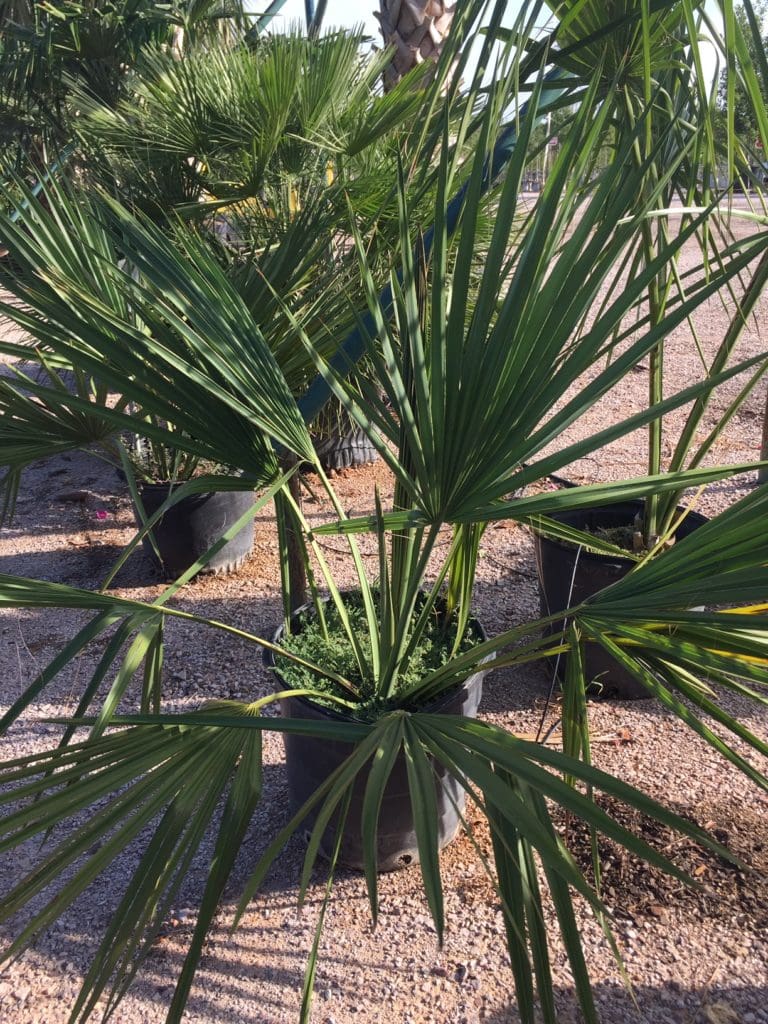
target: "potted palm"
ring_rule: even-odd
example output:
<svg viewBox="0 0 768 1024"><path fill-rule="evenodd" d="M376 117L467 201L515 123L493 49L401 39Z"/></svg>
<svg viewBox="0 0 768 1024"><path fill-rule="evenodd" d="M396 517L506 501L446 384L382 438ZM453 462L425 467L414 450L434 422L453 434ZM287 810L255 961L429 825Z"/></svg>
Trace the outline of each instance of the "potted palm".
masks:
<svg viewBox="0 0 768 1024"><path fill-rule="evenodd" d="M717 134L714 106L717 79L703 72L703 53L697 41L690 45L685 20L694 17L703 31L705 15L674 4L657 8L643 26L627 20L606 49L601 43L601 33L616 11L600 4L559 2L551 5L561 19L559 38L566 51L581 43L563 58L563 65L576 72L601 64L607 85L607 101L614 106L605 143L615 160L629 137L633 137L630 159L643 174L637 205L653 211L637 233L600 304L604 309L623 285L627 268L652 267L664 240L691 224L690 208L703 209L725 198L714 191L714 167L733 166L733 154L720 152L723 141ZM536 540L542 615L566 608L577 595L588 596L626 574L640 560L689 533L705 521L697 511L680 505L683 489L651 495L640 501L576 510L537 523ZM675 437L663 415L650 421L647 427L646 469L650 475L701 465L741 405L764 378L765 366L756 366L737 396L712 423L710 391L697 396ZM768 279L768 259L753 265L728 330L712 353L703 354L693 323L688 324L690 345L699 347L703 376L715 376L732 364L742 331ZM603 651L591 644L586 651L586 668L596 696L645 697L652 695ZM668 306L682 297L686 281L675 256L648 278L642 317L650 329L663 322ZM714 211L694 233L704 260L718 261L734 213L729 208L722 217ZM648 406L658 406L664 397L665 333L661 332L638 372L647 373ZM641 109L643 130L635 131ZM635 325L622 326L629 338Z"/></svg>
<svg viewBox="0 0 768 1024"><path fill-rule="evenodd" d="M291 331L290 316L316 316L313 336L324 351L355 322L349 295L357 286L350 272L351 254L333 241L351 195L362 231L373 222L381 234L383 198L392 175L395 129L423 103L416 92L404 88L386 100L373 94L384 57L361 58L359 33L337 32L312 40L294 32L287 36L266 37L253 47L242 34L174 56L152 50L124 85L131 95L116 108L85 92L76 97L80 111L76 149L89 186L119 195L126 206L160 224L188 253L216 259L258 323L294 392L303 390L313 366ZM56 417L58 428L70 443L93 443L127 478L144 545L169 575L178 575L193 565L213 573L238 567L252 547L253 527L250 521L208 560L203 556L212 543L250 507L249 478L235 479L200 441L186 439L192 449L176 446L184 420L167 421L157 406L141 407L124 398L106 400L110 389L86 373L73 375L80 399L88 401L87 414ZM375 458L375 451L339 408L326 408L313 426L324 465L338 469ZM113 302L110 286L72 245L69 253L95 293ZM15 478L37 454L21 445L6 454L13 471L6 482L10 514ZM88 247L110 247L104 224L96 216L90 221ZM26 418L29 381L18 379L16 415ZM39 371L54 395L62 385L44 356ZM131 306L117 305L133 333L143 329ZM238 242L222 241L217 230L222 217ZM197 230L173 232L179 216L191 219ZM125 418L126 412L145 421L143 432ZM22 357L39 360L41 349L26 348ZM263 131L255 140L251 126L261 120ZM23 204L33 196L18 183ZM45 187L56 194L58 174ZM181 93L193 98L189 105L179 104ZM35 221L35 209L30 206L28 224ZM139 280L139 266L129 270Z"/></svg>
<svg viewBox="0 0 768 1024"><path fill-rule="evenodd" d="M79 446L114 466L121 478L127 482L139 530L131 551L139 540L165 573L175 578L194 566L194 572L227 572L238 568L253 549L253 519L244 518L242 528L208 558L208 551L224 532L247 513L253 503L252 487L225 467L213 464L200 452L181 451L173 444L177 436L169 425L152 416L145 417L123 396L117 396L90 375L48 361L38 348L24 344L10 349L25 360L10 367L10 381L0 381L0 389L4 390L6 423L13 423L6 437L6 476L3 482L4 497L0 521L11 521L18 482L24 467L41 456L48 457ZM44 431L48 443L31 444L25 433L34 423ZM66 395L82 403L81 411L66 409ZM150 430L143 438L128 428L129 421ZM122 432L110 418L107 409L124 418Z"/></svg>
<svg viewBox="0 0 768 1024"><path fill-rule="evenodd" d="M423 76L418 72L385 97L376 88L390 54L361 55L361 32L338 30L306 36L294 25L287 33L263 33L257 44L249 37L234 36L230 47L195 47L183 56L153 52L131 78L131 94L116 107L82 94L78 140L90 185L107 189L123 203L166 223L181 217L222 241L218 258L227 263L230 278L260 322L293 388L301 393L314 373L289 332L280 331L280 300L311 302L313 293L323 293L322 311L327 345L336 346L355 321L349 294L359 287L347 230L348 208L373 247L381 248L397 226L389 198L396 175L396 156L413 147L411 121L425 105L413 85ZM325 468L338 470L372 461L377 455L364 436L333 401L322 409L311 427ZM329 290L338 295L339 307L335 312Z"/></svg>
<svg viewBox="0 0 768 1024"><path fill-rule="evenodd" d="M176 500L176 494L186 482L213 475L227 476L227 467L207 467L200 459L159 442L137 436L130 440L130 449L121 441L121 466L126 467L126 477L133 500L137 526L144 534L143 544L169 578L176 578L198 562L203 572L218 573L235 571L252 552L254 537L253 519L249 519L240 531L210 558L205 557L208 551L229 528L246 514L253 503L252 490L207 490L186 494ZM149 519L155 525L147 527Z"/></svg>
<svg viewBox="0 0 768 1024"><path fill-rule="evenodd" d="M642 170L618 160L585 188L608 108L600 103L599 80L572 83L579 111L535 208L521 212L518 195L543 84L538 52L527 57L510 44L480 114L455 125L446 110L440 141L431 256L413 237L407 189L398 192L401 241L390 284L393 312L380 298L361 238L356 243L371 327L363 333L376 376L367 384L348 386L343 363L333 364L295 316L293 326L327 388L370 439L396 480L390 508L375 496L370 514L350 519L319 462L297 401L253 317L217 261L203 250L185 251L114 203L99 211L124 255L142 271L140 282L120 272L115 250L100 249L95 264L109 287L100 293L83 287L82 269L70 258L66 240L93 230L88 204L58 196L54 214L32 208L45 232L27 233L4 219L1 233L30 273L10 282L24 305L5 309L50 352L116 383L132 401L182 428L178 443L241 469L264 488L253 509L276 499L281 535L286 643L180 610L172 601L184 576L151 603L0 575L0 603L17 608L88 608L95 616L4 715L3 728L28 711L60 666L114 626L129 649L106 696L95 696L106 671L103 658L57 748L3 766L0 776L21 808L4 817L0 832L7 847L82 812L87 822L6 895L2 919L32 903L30 918L6 953L13 957L146 826L155 827L77 1000L75 1019L87 1019L103 994L117 1000L145 958L206 832L215 832L201 908L167 1019L180 1021L207 931L261 794L261 737L266 730L349 747L275 837L242 889L239 917L289 836L309 823L302 892L325 845L330 887L348 827L358 834L373 917L377 917L380 813L398 757L404 766L421 875L438 936L446 923L438 851L442 839L434 767L447 771L490 822L493 862L521 1019L536 1020L534 982L544 1020L556 1020L540 876L551 897L585 1020L598 1021L574 911L573 892L588 902L607 929L605 908L568 853L552 822L553 803L659 866L680 874L668 860L618 823L592 798L595 790L617 798L727 855L706 833L622 781L590 765L582 711L584 642L596 641L759 786L768 782L727 735L764 754L767 745L717 703L697 677L764 704L766 620L762 601L766 586L764 487L606 590L567 609L485 640L472 626L472 593L483 529L499 519L527 522L563 509L644 497L727 477L741 467L702 468L521 497L519 488L717 386L733 367L568 445L550 445L677 323L764 253L768 240L761 231L727 248L719 265L692 273L685 294L563 405L559 399L608 346L658 271L708 215L700 212L680 236L663 240L655 265L636 267L626 288L586 333L576 331L614 265L653 208L636 204ZM163 624L176 616L233 635L277 657L284 682L247 702L213 701L191 714L169 713L162 700ZM530 743L491 723L433 710L435 701L457 693L477 671L552 657L568 649L569 754ZM478 282L474 250L490 156L518 80L530 87L531 100L495 202L494 230ZM334 627L347 642L349 670L300 645L305 628L290 619L306 577L322 642ZM314 465L332 511L325 524L309 526L292 482L301 461ZM342 592L317 540L321 534L345 538L358 585L354 599ZM343 714L273 718L264 709L298 697ZM131 675L145 662L142 714L115 715ZM448 260L449 196L460 178L465 181L455 256ZM357 539L371 532L379 554L377 580L367 577ZM445 654L419 664L421 642L435 627ZM301 1017L308 1019L318 945L316 937L306 978ZM4 415L2 430L33 434L32 412L24 422ZM490 34L470 98L477 101L494 37ZM87 402L69 394L53 411L87 412ZM133 331L120 308L135 310L144 329ZM57 395L40 385L35 398L55 406ZM475 153L466 167L462 144L471 133ZM704 593L715 610L687 611ZM59 892L34 903L62 872ZM349 810L363 779L359 820ZM123 426L124 413L106 409L109 422ZM567 619L561 634L541 632Z"/></svg>

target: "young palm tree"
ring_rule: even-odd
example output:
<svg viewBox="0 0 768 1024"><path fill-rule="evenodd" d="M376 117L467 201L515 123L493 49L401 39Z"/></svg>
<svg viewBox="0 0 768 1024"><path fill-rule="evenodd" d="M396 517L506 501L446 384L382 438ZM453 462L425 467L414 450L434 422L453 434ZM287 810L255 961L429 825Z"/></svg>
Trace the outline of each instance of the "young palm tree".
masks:
<svg viewBox="0 0 768 1024"><path fill-rule="evenodd" d="M563 65L581 76L600 64L606 98L611 107L609 145L620 151L632 137L635 163L644 168L642 189L637 204L646 204L651 197L657 214L644 223L628 261L650 266L665 238L678 229L670 215L674 206L702 208L712 201L716 171L728 154L719 153L714 107L716 82L706 77L700 48L687 46L687 39L704 31L703 10L691 0L657 7L641 20L629 18L636 5L628 0L607 4L593 0L558 0L549 4L559 21L557 36L565 52L577 45L577 51L563 58ZM643 527L645 545L653 544L669 527L675 511L676 495L653 497L646 502ZM650 321L661 319L670 296L680 287L678 267L674 261L649 282L647 299ZM690 445L705 415L707 400L695 406L669 464L672 469L698 464L707 450L691 450ZM656 404L663 395L664 339L649 355L648 404ZM648 472L660 472L665 438L663 418L648 426ZM706 258L716 260L721 239L719 225L708 225L696 235ZM710 367L713 371L726 364L738 332L724 340ZM754 291L758 294L764 283L765 269L761 267ZM623 26L612 31L607 45L604 33L619 18ZM643 110L642 132L637 133L639 111ZM683 226L691 220L682 212Z"/></svg>
<svg viewBox="0 0 768 1024"><path fill-rule="evenodd" d="M90 162L101 154L107 165L100 185L110 183L106 172L111 162L118 194L124 195L125 165L131 165L129 180L141 183L141 165L165 159L184 172L202 202L174 204L172 192L166 205L187 217L219 212L253 232L255 244L262 246L284 233L300 211L318 203L335 204L338 220L346 215L346 201L371 213L380 209L395 180L395 153L407 137L406 127L423 102L419 96L402 89L384 98L376 89L385 58L360 56L361 37L358 33L338 31L313 39L294 29L286 33L266 35L250 46L220 47L189 53L182 61L158 50L145 54L141 70L132 80L129 94L115 107L80 96L79 134Z"/></svg>

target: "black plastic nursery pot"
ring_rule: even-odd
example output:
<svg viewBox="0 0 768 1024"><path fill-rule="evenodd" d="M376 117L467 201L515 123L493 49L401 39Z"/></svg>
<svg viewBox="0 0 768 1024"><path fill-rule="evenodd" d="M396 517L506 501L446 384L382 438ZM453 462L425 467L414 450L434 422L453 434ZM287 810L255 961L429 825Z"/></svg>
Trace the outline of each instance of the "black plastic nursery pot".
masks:
<svg viewBox="0 0 768 1024"><path fill-rule="evenodd" d="M379 457L376 449L362 429L357 428L349 431L344 434L335 434L315 440L315 450L325 471L339 471L344 469L355 468L375 462Z"/></svg>
<svg viewBox="0 0 768 1024"><path fill-rule="evenodd" d="M410 800L405 755L400 750L384 791L377 828L377 858L379 871L391 871L418 863L419 859L413 811ZM285 733L284 738L289 795L292 809L297 810L353 751L354 744ZM443 850L458 834L465 805L465 791L449 771L430 756L437 800L439 847ZM369 772L367 767L358 774L354 783L337 862L348 868L362 869L364 865L361 831L362 806ZM484 670L471 675L461 686L427 704L422 711L476 718L482 694ZM344 714L302 697L289 697L279 701L282 717L319 721L348 721ZM331 857L336 839L337 816L333 816L321 842L320 852L327 860ZM264 650L264 662L269 669L275 668L272 651ZM314 823L316 812L304 819L307 835ZM282 626L273 635L273 643L281 643L284 630ZM471 623L483 641L486 637L481 625L475 621ZM297 618L312 607L307 605L295 611L293 618ZM274 685L279 689L282 683L278 675Z"/></svg>
<svg viewBox="0 0 768 1024"><path fill-rule="evenodd" d="M592 552L569 543L535 533L541 616L546 616L577 604L626 576L635 564L634 560ZM586 643L584 654L584 666L589 696L600 699L636 700L650 698L650 692L596 643ZM630 526L643 509L642 501L629 501L592 509L581 509L552 514L551 518L571 527L592 531ZM675 533L675 540L681 540L708 521L706 517L689 510ZM562 656L559 663L559 675L564 678L567 656Z"/></svg>
<svg viewBox="0 0 768 1024"><path fill-rule="evenodd" d="M168 577L176 577L188 569L253 505L254 497L252 491L216 491L186 497L168 510L152 530L161 558L161 568ZM241 565L252 551L254 539L254 524L250 520L238 534L224 545L200 572L207 573L225 573L233 571ZM171 484L144 484L140 489L141 498L147 517L152 516L168 498ZM144 538L144 547L157 562L157 557L149 539ZM137 514L137 525L141 525Z"/></svg>

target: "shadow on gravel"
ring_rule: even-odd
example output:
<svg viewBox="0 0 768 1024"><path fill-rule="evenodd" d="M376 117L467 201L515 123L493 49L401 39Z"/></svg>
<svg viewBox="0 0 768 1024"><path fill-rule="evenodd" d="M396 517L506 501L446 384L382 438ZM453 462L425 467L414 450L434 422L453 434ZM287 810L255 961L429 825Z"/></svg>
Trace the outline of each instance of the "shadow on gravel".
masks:
<svg viewBox="0 0 768 1024"><path fill-rule="evenodd" d="M218 927L214 927L192 994L194 1012L208 1022L273 1022L297 1007L313 933L315 913L322 899L322 888L311 887L306 902L309 913L303 916L297 910L298 885L305 849L304 839L297 833L288 841L256 896L255 919L249 912L238 932L228 933L241 892L266 847L290 817L284 765L265 764L263 771L263 798L254 815L221 904ZM149 827L126 848L79 900L33 942L33 961L44 964L46 971L70 979L87 971L152 834ZM218 827L216 820L192 863L130 992L130 998L167 1009L189 945ZM32 862L23 846L8 885L16 883ZM67 831L52 837L52 844L66 836ZM21 914L14 932L18 933L24 921ZM75 1000L72 981L67 999ZM32 857L36 860L40 851L35 847Z"/></svg>
<svg viewBox="0 0 768 1024"><path fill-rule="evenodd" d="M189 1003L187 1018L217 1024L272 1024L297 1021L301 988L322 895L322 873L318 873L309 891L305 913L296 910L297 886L306 845L296 834L281 853L241 927L232 935L228 931L241 891L269 841L288 820L286 781L282 764L266 764L264 770L264 799L256 812L224 897L218 925L209 939ZM352 1024L359 999L375 999L388 980L398 989L398 1000L410 999L414 1021L446 1024L520 1024L514 1004L480 1013L483 977L478 971L479 989L472 988L473 976L445 983L445 1016L428 1016L429 1003L419 1004L419 994L403 970L392 966L393 951L371 939L366 928L356 925L353 934L338 934L336 943L327 941L322 956L313 1017L319 1024ZM708 963L702 966L702 985L686 987L674 981L635 987L638 1010L620 981L597 983L594 990L601 1024L768 1024L768 986L724 984ZM114 1019L161 1021L170 1002L192 933L215 828L201 856L196 858L146 963L131 990L132 1009ZM65 976L85 969L149 838L147 832L123 852L106 877L85 894L81 906L35 943L35 955ZM612 865L612 851L605 849L605 886L622 885L613 895L619 934L625 918L633 923L645 914L657 923L658 901L696 911L698 906L671 889L654 891L655 878L619 861ZM725 913L754 912L766 890L739 909L741 881L732 866L680 843L678 851L687 870L701 862L706 868L703 878L716 887ZM717 835L745 856L744 844L752 844L762 857L766 823L756 815L739 820L739 835ZM339 872L337 897L358 902L361 919L368 913L360 874ZM573 990L562 988L556 993L561 1024L582 1024ZM695 946L697 929L713 922L692 912L685 927ZM371 993L357 990L355 979L362 967L370 974ZM387 1015L387 1005L381 1004L381 1024L400 1024L402 1017ZM492 980L512 991L511 977L504 970ZM672 840L664 833L644 836L664 847ZM707 811L725 824L725 808L711 807ZM83 905L87 905L90 930L83 932ZM669 972L669 951L659 958ZM344 884L355 877L360 881L356 888ZM757 929L750 925L744 934L757 935ZM726 899L729 879L734 900ZM638 905L648 897L654 905ZM151 1007L151 1016L138 1016ZM754 868L763 866L750 856Z"/></svg>
<svg viewBox="0 0 768 1024"><path fill-rule="evenodd" d="M124 545L102 542L97 536L89 536L89 540L74 540L67 546L55 550L23 551L8 555L0 555L0 573L88 588L98 588L101 580L107 577L124 550ZM139 545L131 554L110 584L109 589L153 587L172 582L174 577L165 574L148 551ZM229 578L237 580L236 571ZM248 572L246 563L242 572ZM202 573L200 579L208 574Z"/></svg>
<svg viewBox="0 0 768 1024"><path fill-rule="evenodd" d="M99 578L105 577L123 550L122 546L95 542L79 544L53 551L25 552L0 556L0 572L13 575L76 586L94 586ZM147 568L137 574L133 566L127 565L115 585L131 586L139 584L128 578L133 575L150 576L150 561L146 558ZM158 581L156 576L153 583Z"/></svg>

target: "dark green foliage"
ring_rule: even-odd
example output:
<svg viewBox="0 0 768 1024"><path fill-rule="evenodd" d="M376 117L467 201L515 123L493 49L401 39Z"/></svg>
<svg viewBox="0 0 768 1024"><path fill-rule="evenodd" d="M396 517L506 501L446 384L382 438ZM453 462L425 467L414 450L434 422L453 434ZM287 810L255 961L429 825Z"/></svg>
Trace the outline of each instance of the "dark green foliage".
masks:
<svg viewBox="0 0 768 1024"><path fill-rule="evenodd" d="M356 718L372 719L391 706L396 706L399 692L416 685L429 673L445 665L454 653L456 632L455 621L447 621L436 607L431 608L427 625L398 679L398 686L389 700L383 701L376 693L376 682L370 675L362 676L345 628L335 607L330 605L325 618L325 629L316 615L310 612L302 613L293 632L282 639L281 644L285 649L315 664L331 670L351 682L360 693L360 701L354 712ZM276 668L286 687L314 689L348 699L349 694L330 679L321 676L302 665L277 656ZM365 666L371 666L371 636L363 602L360 597L352 596L346 599L349 625L358 638L365 657ZM458 649L461 654L468 651L480 641L477 624L471 623ZM412 618L412 628L425 603L420 601ZM378 609L378 592L374 591L374 599Z"/></svg>

